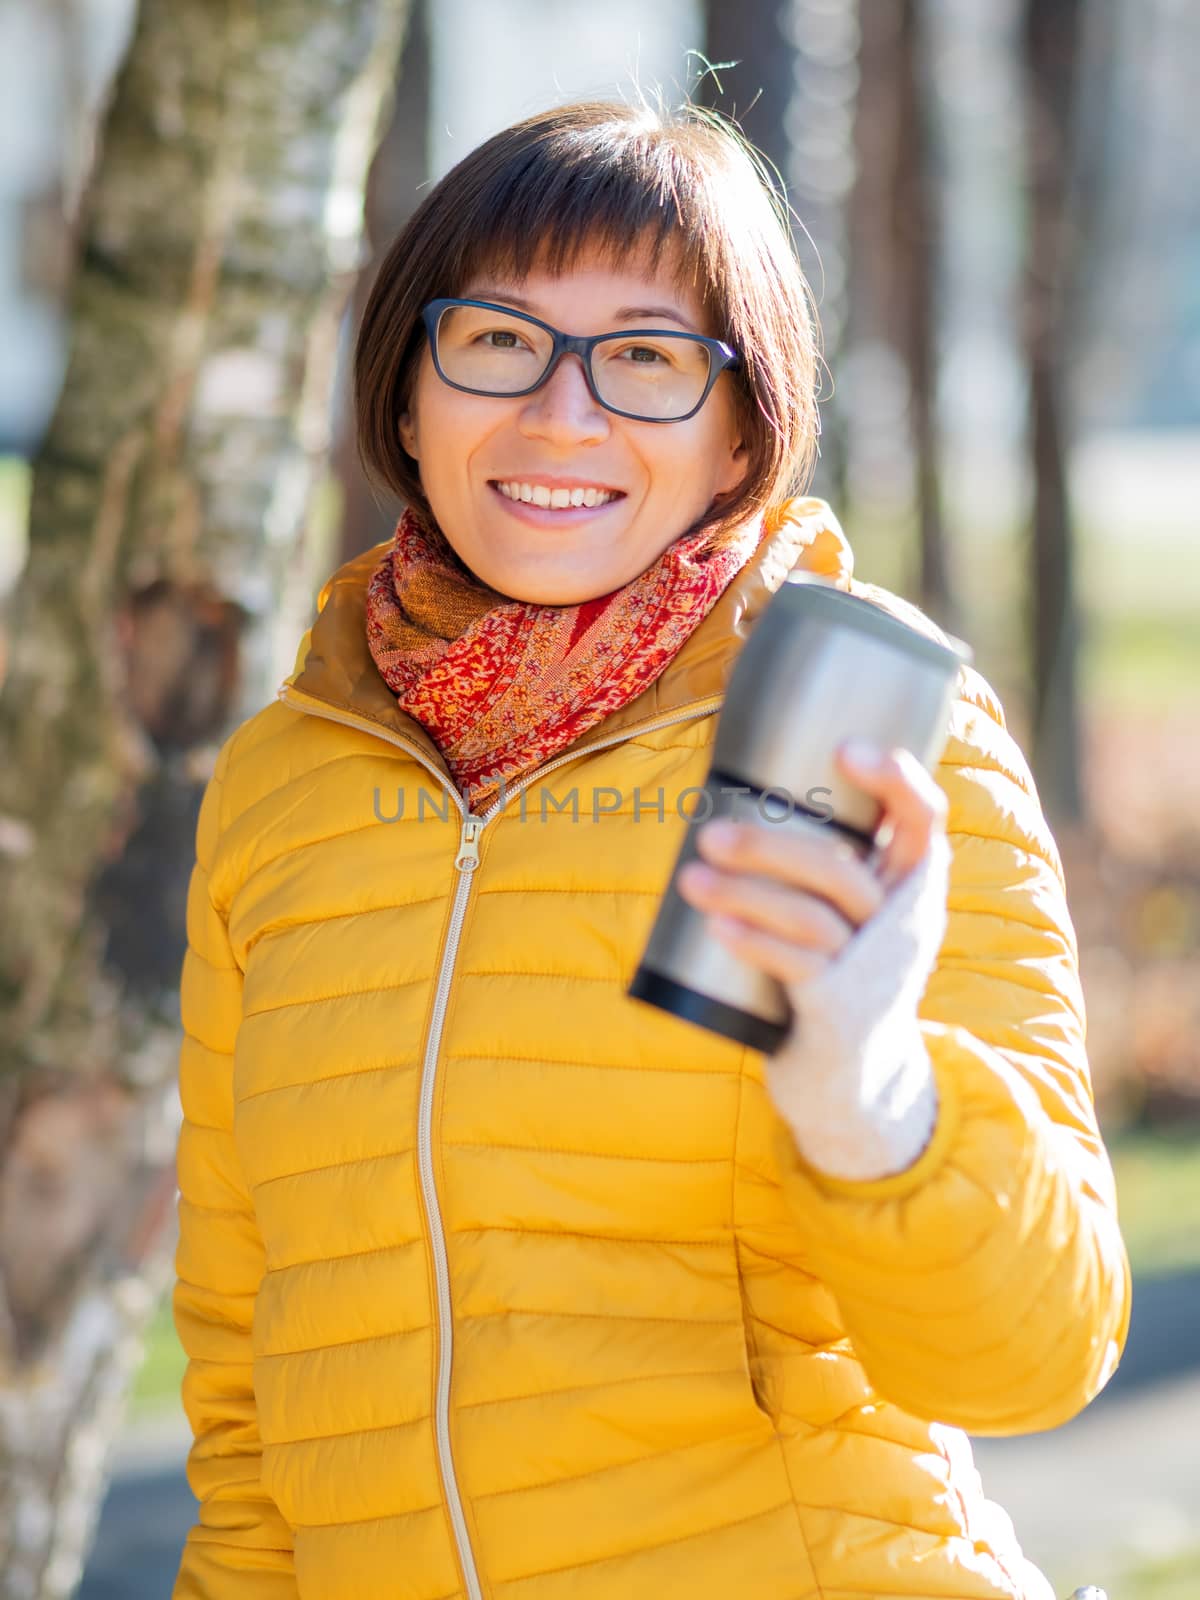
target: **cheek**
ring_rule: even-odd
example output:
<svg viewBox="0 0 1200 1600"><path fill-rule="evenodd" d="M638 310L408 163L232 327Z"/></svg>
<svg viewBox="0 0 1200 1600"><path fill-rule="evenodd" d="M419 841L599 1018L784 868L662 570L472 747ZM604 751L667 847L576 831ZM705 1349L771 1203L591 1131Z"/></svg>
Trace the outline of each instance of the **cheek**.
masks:
<svg viewBox="0 0 1200 1600"><path fill-rule="evenodd" d="M719 418L708 418L703 412L694 419L661 430L668 437L655 441L655 446L645 456L652 480L676 494L704 497L710 484L717 479L725 464L732 439Z"/></svg>
<svg viewBox="0 0 1200 1600"><path fill-rule="evenodd" d="M465 485L464 473L473 455L494 428L497 420L493 412L482 408L477 398L461 394L440 381L430 367L429 379L423 372L416 385L411 413L416 431L419 469L428 493L429 483Z"/></svg>

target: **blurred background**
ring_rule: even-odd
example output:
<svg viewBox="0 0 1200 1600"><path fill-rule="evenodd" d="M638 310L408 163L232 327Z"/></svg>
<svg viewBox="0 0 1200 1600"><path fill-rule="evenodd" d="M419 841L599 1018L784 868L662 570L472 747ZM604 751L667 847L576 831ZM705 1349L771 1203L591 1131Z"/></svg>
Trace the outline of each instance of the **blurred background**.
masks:
<svg viewBox="0 0 1200 1600"><path fill-rule="evenodd" d="M971 644L1030 760L1064 858L1089 1010L1089 1049L1136 1277L1133 1332L1118 1377L1081 1418L1045 1436L977 1442L983 1480L1062 1594L1091 1581L1119 1600L1193 1600L1200 1591L1200 149L1196 111L1200 7L1184 0L535 0L276 0L271 8L190 0L0 0L0 1313L0 1596L119 1600L166 1600L193 1505L183 1475L182 1361L164 1298L170 1275L179 969L198 800L223 733L272 697L332 568L392 532L396 510L368 492L355 463L347 396L347 358L374 264L427 186L491 131L558 100L689 94L736 116L782 175L824 329L823 437L817 481L848 531L860 577L898 589Z"/></svg>

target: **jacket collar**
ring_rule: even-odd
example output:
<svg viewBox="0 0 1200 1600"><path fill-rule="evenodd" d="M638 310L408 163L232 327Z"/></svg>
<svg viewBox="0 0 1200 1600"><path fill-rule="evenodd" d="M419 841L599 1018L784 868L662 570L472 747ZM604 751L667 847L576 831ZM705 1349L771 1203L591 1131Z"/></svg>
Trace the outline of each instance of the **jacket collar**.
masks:
<svg viewBox="0 0 1200 1600"><path fill-rule="evenodd" d="M643 723L651 723L723 693L734 662L753 625L790 570L801 568L850 591L853 571L853 552L830 507L816 496L790 499L766 515L763 536L754 554L652 685L579 740L580 748L600 737L632 736ZM304 699L339 712L338 720L357 722L420 750L428 763L452 781L437 745L416 720L402 711L374 664L367 641L365 611L367 582L391 543L389 538L343 565L328 579L317 598L318 616L300 641L293 672L280 686L278 697L302 710Z"/></svg>

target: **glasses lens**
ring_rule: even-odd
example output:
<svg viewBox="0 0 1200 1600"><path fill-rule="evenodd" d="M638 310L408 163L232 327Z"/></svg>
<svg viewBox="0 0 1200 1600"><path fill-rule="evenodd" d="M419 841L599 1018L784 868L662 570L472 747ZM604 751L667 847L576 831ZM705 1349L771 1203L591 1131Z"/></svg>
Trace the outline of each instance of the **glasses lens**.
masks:
<svg viewBox="0 0 1200 1600"><path fill-rule="evenodd" d="M604 402L618 410L657 421L683 417L697 407L710 377L710 352L704 344L687 336L662 332L651 335L619 336L599 342L593 350L592 368L596 389Z"/></svg>
<svg viewBox="0 0 1200 1600"><path fill-rule="evenodd" d="M498 395L521 392L536 384L551 357L552 337L543 329L512 314L474 306L450 306L443 311L437 325L437 357L443 372L450 381L472 390Z"/></svg>

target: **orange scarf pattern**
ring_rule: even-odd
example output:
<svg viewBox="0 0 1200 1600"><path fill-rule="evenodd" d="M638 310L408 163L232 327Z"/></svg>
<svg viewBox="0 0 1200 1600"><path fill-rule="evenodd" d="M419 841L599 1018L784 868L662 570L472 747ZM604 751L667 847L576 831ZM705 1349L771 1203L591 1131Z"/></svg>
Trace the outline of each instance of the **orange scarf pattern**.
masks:
<svg viewBox="0 0 1200 1600"><path fill-rule="evenodd" d="M654 682L757 548L765 528L761 514L742 525L714 549L709 528L676 539L648 569L611 593L573 605L556 606L511 600L482 583L466 568L442 533L407 510L400 519L391 545L369 581L366 604L367 637L374 662L403 710L423 725L440 749L470 809L498 791L501 784L548 761Z"/></svg>

